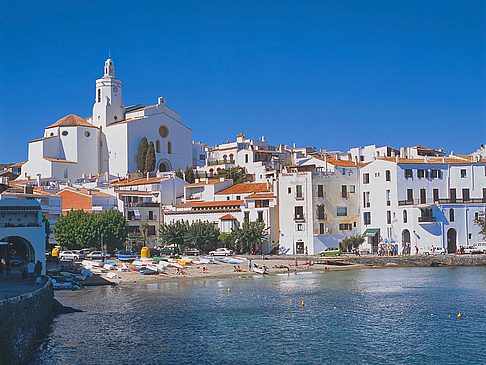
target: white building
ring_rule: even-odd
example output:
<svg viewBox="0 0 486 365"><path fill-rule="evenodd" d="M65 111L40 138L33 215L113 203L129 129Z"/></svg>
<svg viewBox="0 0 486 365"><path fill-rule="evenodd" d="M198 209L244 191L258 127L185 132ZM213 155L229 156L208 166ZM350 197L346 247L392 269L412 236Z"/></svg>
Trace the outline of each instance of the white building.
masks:
<svg viewBox="0 0 486 365"><path fill-rule="evenodd" d="M329 247L339 247L339 243L343 238L359 233L359 194L358 167L353 162L328 158L312 157L301 161L302 165L290 167L278 176L279 219L280 231L280 253L293 255L308 254L313 255Z"/></svg>
<svg viewBox="0 0 486 365"><path fill-rule="evenodd" d="M476 215L486 211L486 161L465 157L451 156L447 157L426 157L412 159L396 158L377 159L360 169L361 213L361 231L368 238L362 249L376 252L379 243L388 241L397 242L400 253L404 247L409 247L412 254L434 247L443 247L449 252L454 252L461 246L467 246L481 240L478 227L473 222Z"/></svg>
<svg viewBox="0 0 486 365"><path fill-rule="evenodd" d="M153 143L156 151L156 170L167 171L193 165L192 146L192 130L181 123L181 117L166 105L164 98L159 98L157 104L146 107L139 105L125 108L122 99L122 82L114 77L113 61L109 59L105 62L104 76L96 81L95 98L92 116L85 119L71 114L46 127L42 138L29 142L29 159L22 167L22 177L34 178L39 174L43 177L53 177L73 181L86 174L99 174L107 172L113 175L124 176L128 173L137 171L137 156L140 143L144 136Z"/></svg>

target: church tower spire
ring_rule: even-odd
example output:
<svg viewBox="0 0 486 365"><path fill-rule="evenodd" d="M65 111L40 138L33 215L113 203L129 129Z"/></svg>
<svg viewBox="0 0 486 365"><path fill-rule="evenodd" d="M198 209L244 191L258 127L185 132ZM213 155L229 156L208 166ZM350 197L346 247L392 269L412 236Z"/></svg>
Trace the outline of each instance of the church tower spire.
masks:
<svg viewBox="0 0 486 365"><path fill-rule="evenodd" d="M99 127L105 127L113 123L124 120L125 110L122 100L121 87L122 89L121 81L115 78L114 73L114 65L112 59L106 59L104 67L104 76L96 81L96 88L95 103L93 107L93 124Z"/></svg>

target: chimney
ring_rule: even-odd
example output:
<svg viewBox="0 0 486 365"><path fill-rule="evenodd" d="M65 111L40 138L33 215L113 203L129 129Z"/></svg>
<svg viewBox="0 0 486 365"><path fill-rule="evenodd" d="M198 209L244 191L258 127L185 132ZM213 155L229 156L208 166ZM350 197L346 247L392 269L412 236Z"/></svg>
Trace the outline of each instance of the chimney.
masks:
<svg viewBox="0 0 486 365"><path fill-rule="evenodd" d="M199 183L200 181L199 177L198 179L197 177L195 180L195 183Z"/></svg>
<svg viewBox="0 0 486 365"><path fill-rule="evenodd" d="M92 177L92 173L90 173L89 176L90 180Z"/></svg>
<svg viewBox="0 0 486 365"><path fill-rule="evenodd" d="M396 159L396 163L399 163L399 155L397 155L395 161Z"/></svg>
<svg viewBox="0 0 486 365"><path fill-rule="evenodd" d="M163 97L159 97L158 100L158 104L165 104L165 98Z"/></svg>
<svg viewBox="0 0 486 365"><path fill-rule="evenodd" d="M92 195L92 190L90 189L88 189L88 195Z"/></svg>
<svg viewBox="0 0 486 365"><path fill-rule="evenodd" d="M150 175L150 174L148 171L146 175L146 180L149 181Z"/></svg>
<svg viewBox="0 0 486 365"><path fill-rule="evenodd" d="M105 181L106 183L109 179L109 173L107 172L105 172Z"/></svg>
<svg viewBox="0 0 486 365"><path fill-rule="evenodd" d="M37 174L37 186L40 187L41 185L41 174Z"/></svg>

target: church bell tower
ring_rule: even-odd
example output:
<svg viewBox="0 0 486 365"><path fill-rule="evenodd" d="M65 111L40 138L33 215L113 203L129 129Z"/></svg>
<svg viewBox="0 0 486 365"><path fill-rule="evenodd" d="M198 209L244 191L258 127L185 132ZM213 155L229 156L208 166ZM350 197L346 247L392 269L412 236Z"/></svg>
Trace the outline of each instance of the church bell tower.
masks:
<svg viewBox="0 0 486 365"><path fill-rule="evenodd" d="M125 119L125 110L122 99L121 81L115 78L113 62L111 59L107 59L104 68L104 76L101 78L96 80L96 96L95 103L93 107L93 116L92 123L97 126L105 127L113 123L121 121Z"/></svg>

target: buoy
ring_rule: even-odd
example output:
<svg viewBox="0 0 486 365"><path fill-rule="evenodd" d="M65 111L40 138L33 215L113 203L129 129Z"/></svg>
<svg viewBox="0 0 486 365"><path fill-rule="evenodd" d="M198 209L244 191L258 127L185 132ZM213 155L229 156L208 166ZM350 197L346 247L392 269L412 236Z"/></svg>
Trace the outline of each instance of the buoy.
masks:
<svg viewBox="0 0 486 365"><path fill-rule="evenodd" d="M461 312L459 312L457 316L457 318L461 318L462 316Z"/></svg>
<svg viewBox="0 0 486 365"><path fill-rule="evenodd" d="M302 307L304 307L304 301L302 301L301 304Z"/></svg>
<svg viewBox="0 0 486 365"><path fill-rule="evenodd" d="M230 289L229 286L227 290L228 292L229 293L230 293Z"/></svg>

